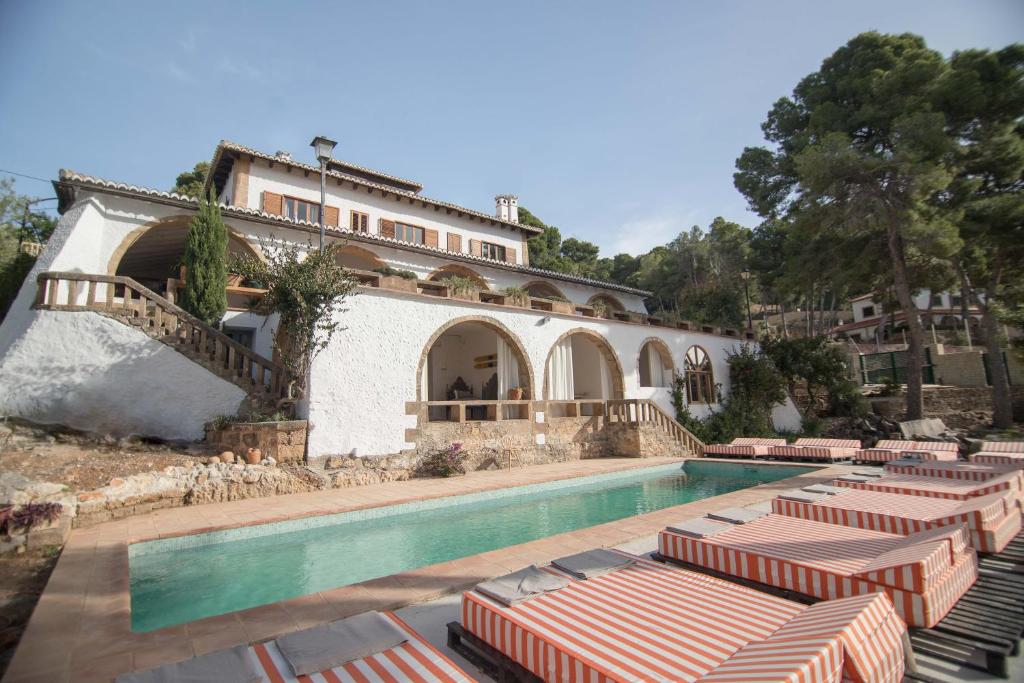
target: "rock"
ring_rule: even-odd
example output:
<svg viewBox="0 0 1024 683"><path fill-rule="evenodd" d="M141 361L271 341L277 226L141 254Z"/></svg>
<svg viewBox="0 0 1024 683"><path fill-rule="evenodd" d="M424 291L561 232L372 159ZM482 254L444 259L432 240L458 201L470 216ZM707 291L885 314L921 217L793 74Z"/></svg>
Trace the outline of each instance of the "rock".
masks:
<svg viewBox="0 0 1024 683"><path fill-rule="evenodd" d="M112 488L116 488L124 485L126 482L125 478L116 477L111 479L108 486Z"/></svg>
<svg viewBox="0 0 1024 683"><path fill-rule="evenodd" d="M344 464L344 459L340 456L330 456L325 459L323 464L324 468L328 470L341 468Z"/></svg>
<svg viewBox="0 0 1024 683"><path fill-rule="evenodd" d="M76 499L80 502L86 502L102 500L106 497L105 494L99 491L86 491L88 492L79 493Z"/></svg>
<svg viewBox="0 0 1024 683"><path fill-rule="evenodd" d="M230 463L234 462L235 458L235 454L230 450L226 450L221 453L219 457L223 462Z"/></svg>
<svg viewBox="0 0 1024 683"><path fill-rule="evenodd" d="M217 456L213 456L208 459L208 464L216 464L221 462L221 458Z"/></svg>
<svg viewBox="0 0 1024 683"><path fill-rule="evenodd" d="M272 467L276 465L277 461L272 457L268 457L266 460L267 464Z"/></svg>

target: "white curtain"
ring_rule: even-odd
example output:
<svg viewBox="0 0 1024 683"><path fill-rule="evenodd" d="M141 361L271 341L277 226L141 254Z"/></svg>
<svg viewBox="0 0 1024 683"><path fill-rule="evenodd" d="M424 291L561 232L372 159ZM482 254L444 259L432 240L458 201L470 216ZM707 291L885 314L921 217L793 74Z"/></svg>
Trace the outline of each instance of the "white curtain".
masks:
<svg viewBox="0 0 1024 683"><path fill-rule="evenodd" d="M518 361L513 350L504 340L501 336L497 335L497 400L508 400L508 390L519 386L519 370Z"/></svg>
<svg viewBox="0 0 1024 683"><path fill-rule="evenodd" d="M548 382L548 400L573 400L575 396L573 369L573 352L570 338L566 338L554 346L550 355L547 368Z"/></svg>
<svg viewBox="0 0 1024 683"><path fill-rule="evenodd" d="M608 400L612 398L612 379L608 361L601 352L597 356L600 367L601 389L601 400Z"/></svg>
<svg viewBox="0 0 1024 683"><path fill-rule="evenodd" d="M662 387L667 386L665 379L665 373L664 368L660 354L653 343L649 343L646 347L650 379L650 386L655 387Z"/></svg>

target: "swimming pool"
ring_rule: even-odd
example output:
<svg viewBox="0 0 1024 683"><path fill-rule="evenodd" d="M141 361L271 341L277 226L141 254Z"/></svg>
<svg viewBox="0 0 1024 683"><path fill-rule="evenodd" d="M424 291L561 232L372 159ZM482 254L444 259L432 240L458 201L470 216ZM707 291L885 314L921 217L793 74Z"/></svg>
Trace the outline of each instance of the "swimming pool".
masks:
<svg viewBox="0 0 1024 683"><path fill-rule="evenodd" d="M675 464L463 495L133 544L129 548L132 630L142 632L368 580L689 502L808 472L815 468L698 461L687 461L684 466Z"/></svg>

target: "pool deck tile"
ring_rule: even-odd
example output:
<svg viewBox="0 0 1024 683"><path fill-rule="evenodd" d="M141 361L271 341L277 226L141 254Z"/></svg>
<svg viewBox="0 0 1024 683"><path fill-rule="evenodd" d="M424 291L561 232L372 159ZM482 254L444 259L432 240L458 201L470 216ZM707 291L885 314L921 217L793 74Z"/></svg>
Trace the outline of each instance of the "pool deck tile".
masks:
<svg viewBox="0 0 1024 683"><path fill-rule="evenodd" d="M128 546L135 542L434 498L679 462L673 458L618 458L567 462L508 471L474 472L461 479L416 480L363 487L169 509L73 531L2 682L7 683L109 682L119 673L147 668L239 644L265 640L281 634L370 610L394 609L452 593L532 563L543 563L571 552L599 546L611 546L656 533L669 522L736 505L746 505L770 499L780 490L823 481L853 470L846 466L829 466L780 481L455 560L292 599L144 633L131 632Z"/></svg>

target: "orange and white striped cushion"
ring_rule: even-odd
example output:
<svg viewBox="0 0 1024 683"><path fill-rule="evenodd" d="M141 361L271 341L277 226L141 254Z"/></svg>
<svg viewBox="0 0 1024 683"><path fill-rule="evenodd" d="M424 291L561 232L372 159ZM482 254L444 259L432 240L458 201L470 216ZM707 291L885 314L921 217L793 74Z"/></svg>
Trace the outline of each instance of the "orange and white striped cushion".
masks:
<svg viewBox="0 0 1024 683"><path fill-rule="evenodd" d="M1018 468L995 464L987 464L971 462L925 462L903 463L889 462L884 465L885 472L896 474L907 474L921 476L982 481L1006 474L1015 472Z"/></svg>
<svg viewBox="0 0 1024 683"><path fill-rule="evenodd" d="M543 680L593 682L647 680L696 681L750 642L764 640L802 610L803 606L707 576L671 568L641 559L627 568L583 581L574 581L564 588L507 608L473 591L463 594L462 621L465 628Z"/></svg>
<svg viewBox="0 0 1024 683"><path fill-rule="evenodd" d="M250 650L258 660L268 683L308 683L323 681L330 683L365 683L369 681L395 683L410 681L418 683L472 683L473 679L460 670L452 661L432 646L419 634L393 613L384 614L409 635L408 641L394 648L309 676L294 677L290 666L273 641L252 646Z"/></svg>
<svg viewBox="0 0 1024 683"><path fill-rule="evenodd" d="M832 634L817 637L795 638L781 638L773 636L765 640L751 643L743 647L722 664L699 680L706 681L741 683L773 682L798 683L839 683L843 676L843 643Z"/></svg>
<svg viewBox="0 0 1024 683"><path fill-rule="evenodd" d="M786 441L785 439L764 438L754 437L737 437L731 443L731 445L748 446L764 446L785 445Z"/></svg>
<svg viewBox="0 0 1024 683"><path fill-rule="evenodd" d="M786 445L788 446L774 446L768 448L768 455L776 457L795 459L814 459L841 460L850 458L856 453L853 449L819 446Z"/></svg>
<svg viewBox="0 0 1024 683"><path fill-rule="evenodd" d="M909 451L945 451L958 452L958 443L954 442L909 441L899 440L880 440L872 448L879 449L892 450L904 452Z"/></svg>
<svg viewBox="0 0 1024 683"><path fill-rule="evenodd" d="M920 496L961 500L1003 491L1012 491L1018 500L1021 495L1021 478L1015 474L1006 474L991 478L983 482L977 482L966 480L899 474L893 473L872 481L846 481L840 478L834 481L835 485L861 489Z"/></svg>
<svg viewBox="0 0 1024 683"><path fill-rule="evenodd" d="M992 494L963 501L912 496L865 490L851 489L841 495L832 496L813 502L777 498L772 501L773 513L851 527L869 529L906 536L933 528L966 523L970 533L970 545L981 552L1000 552L1014 535L1013 530L1021 528L1021 520L1011 492Z"/></svg>
<svg viewBox="0 0 1024 683"><path fill-rule="evenodd" d="M981 452L969 455L969 458L972 462L980 464L1003 465L1011 465L1017 468L1024 468L1024 454L1018 453L1004 453Z"/></svg>
<svg viewBox="0 0 1024 683"><path fill-rule="evenodd" d="M814 438L801 438L796 440L794 445L798 446L817 447L853 449L858 449L862 447L860 440L850 439L836 439Z"/></svg>
<svg viewBox="0 0 1024 683"><path fill-rule="evenodd" d="M922 450L904 451L885 449L881 449L875 448L857 450L855 458L856 460L868 462L881 462L883 463L903 458L905 454L912 454L913 457L924 461L956 461L958 453L946 451L926 451Z"/></svg>
<svg viewBox="0 0 1024 683"><path fill-rule="evenodd" d="M659 552L665 556L755 581L799 592L823 599L834 599L885 590L906 622L916 626L929 627L937 623L977 578L977 561L972 549L967 549L951 560L948 546L938 542L915 543L903 558L909 563L918 562L924 568L915 574L912 568L908 577L897 570L888 575L878 574L870 578L858 574L874 559L907 544L902 536L782 516L773 514L702 539L691 538L666 530L659 533ZM915 583L925 588L925 592L915 592Z"/></svg>
<svg viewBox="0 0 1024 683"><path fill-rule="evenodd" d="M1015 442L1013 441L983 441L978 452L989 453L1011 453L1024 454L1024 441Z"/></svg>
<svg viewBox="0 0 1024 683"><path fill-rule="evenodd" d="M745 455L750 456L763 455L767 453L767 447L751 445L719 444L707 444L704 448L705 455L713 454L734 455Z"/></svg>

